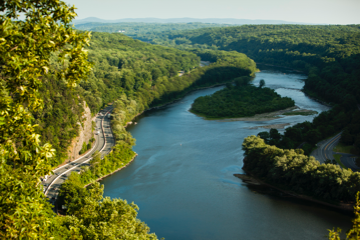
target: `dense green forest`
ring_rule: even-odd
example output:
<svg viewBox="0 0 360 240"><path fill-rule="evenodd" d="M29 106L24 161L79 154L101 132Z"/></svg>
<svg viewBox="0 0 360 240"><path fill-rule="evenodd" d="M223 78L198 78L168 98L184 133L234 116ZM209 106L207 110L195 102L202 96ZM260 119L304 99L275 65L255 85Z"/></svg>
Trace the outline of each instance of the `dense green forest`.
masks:
<svg viewBox="0 0 360 240"><path fill-rule="evenodd" d="M313 123L303 123L293 127L302 134L293 134L281 135L271 142L282 148L292 148L304 143L302 146L308 155L315 146L315 142L344 130L341 142L352 145L360 152L360 123L357 117L358 105L360 101L360 25L333 26L283 25L244 25L244 26L221 28L208 28L178 32L158 34L157 38L152 41L154 43L172 46L182 49L192 50L193 48L210 49L233 50L244 53L259 63L270 64L294 68L305 72L309 76L305 81L304 92L310 96L335 106L330 114L325 113L316 118ZM184 39L183 43L176 45L172 41L179 38ZM319 119L323 119L327 115L326 124L320 123Z"/></svg>
<svg viewBox="0 0 360 240"><path fill-rule="evenodd" d="M161 86L157 87L158 82L166 83L167 79L178 75L179 70L189 71L199 65L199 57L192 53L159 46L154 46L132 39L121 34L93 33L91 45L87 47L90 61L93 65L93 69L88 77L84 79L74 89L69 89L66 82L56 80L56 73L61 71L62 67L58 60L58 54L52 54L50 60L50 72L44 79L44 83L39 91L45 106L39 111L34 112L35 123L39 124L42 141L51 143L58 154L51 160L53 166L57 166L67 158L67 150L73 138L78 135L78 123L83 122L81 118L85 101L93 114L97 112L108 103L113 101L124 93L131 95L136 91L149 93L154 98L158 98L163 92ZM174 83L166 90L175 91L183 83L179 81ZM141 112L148 106L141 106ZM150 101L145 101L146 105Z"/></svg>
<svg viewBox="0 0 360 240"><path fill-rule="evenodd" d="M107 33L93 33L90 47L88 47L89 55L89 59L94 65L93 70L89 78L79 84L83 90L83 94L92 111L96 112L107 103L113 101L123 93L131 95L137 92L149 92L154 98L158 98L162 94L164 89L161 85L167 85L169 79L178 76L178 71L182 70L188 72L192 69L199 66L200 58L193 53L182 51L176 49L152 45L144 43L138 40L134 40L122 34L116 33L111 34ZM166 91L173 91L177 89L177 85L181 85L181 79L177 78L178 81L172 83Z"/></svg>
<svg viewBox="0 0 360 240"><path fill-rule="evenodd" d="M280 110L294 106L294 101L287 97L282 97L273 90L269 88L263 88L262 85L255 87L249 83L252 78L246 77L240 77L235 79L235 86L234 86L228 82L227 87L209 96L203 96L196 99L192 105L190 111L199 114L208 118L215 118L240 117L253 116L258 114Z"/></svg>

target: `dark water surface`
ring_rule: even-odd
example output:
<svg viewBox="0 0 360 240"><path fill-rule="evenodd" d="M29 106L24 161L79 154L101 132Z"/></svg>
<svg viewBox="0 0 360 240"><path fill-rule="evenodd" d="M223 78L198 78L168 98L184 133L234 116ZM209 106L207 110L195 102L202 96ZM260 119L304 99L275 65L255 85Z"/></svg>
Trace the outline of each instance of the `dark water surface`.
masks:
<svg viewBox="0 0 360 240"><path fill-rule="evenodd" d="M128 128L137 141L134 149L139 155L129 167L101 181L105 186L104 196L126 199L130 202L135 202L140 208L138 217L149 225L151 232L155 232L159 238L163 237L168 240L199 239L300 239L325 239L328 230L338 226L346 231L351 225L351 215L312 203L294 199L261 193L232 175L236 173L242 173L243 153L240 147L245 136L256 134L264 129L248 129L251 127L282 123L298 123L307 120L311 121L314 116L290 116L280 119L262 122L240 121L223 122L205 120L189 112L190 105L197 97L214 93L223 87L194 91L180 101L158 110L147 112L137 119L138 124ZM275 89L279 94L293 98L299 107L321 112L328 108L306 97L300 90L303 85L304 75L291 73L271 71L258 72L254 82L255 86L263 78L266 82L266 86Z"/></svg>

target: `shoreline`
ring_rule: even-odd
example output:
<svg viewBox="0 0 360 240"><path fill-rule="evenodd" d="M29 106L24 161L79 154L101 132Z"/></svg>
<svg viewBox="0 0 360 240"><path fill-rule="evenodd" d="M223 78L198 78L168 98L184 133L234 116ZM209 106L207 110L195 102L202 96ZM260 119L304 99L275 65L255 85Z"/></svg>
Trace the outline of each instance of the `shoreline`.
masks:
<svg viewBox="0 0 360 240"><path fill-rule="evenodd" d="M189 111L206 120L215 120L221 122L241 121L268 121L280 118L283 118L278 116L284 113L289 112L296 109L299 109L299 107L295 105L295 106L284 109L266 113L256 114L252 116L244 117L234 117L228 118L230 117L218 118L209 118L205 116L202 116L202 114L195 113L192 111L190 111L191 109Z"/></svg>
<svg viewBox="0 0 360 240"><path fill-rule="evenodd" d="M124 128L128 127L128 126L133 124L134 122L133 120L137 117L148 111L153 110L159 109L166 106L177 102L181 100L188 94L192 92L204 89L212 88L224 85L229 82L223 82L225 83L221 83L205 87L202 87L194 89L190 91L186 92L184 96L173 100L167 103L165 103L161 105L156 106L146 109L139 113L134 116L131 121L126 123L124 127ZM233 82L232 80L231 83Z"/></svg>
<svg viewBox="0 0 360 240"><path fill-rule="evenodd" d="M171 104L179 101L185 97L188 94L192 92L205 89L212 88L224 85L226 85L226 83L232 83L235 81L227 81L229 82L220 83L205 87L201 87L191 90L187 92L186 92L184 96L177 99L175 99L167 103L149 108L143 111L140 115L144 112L149 111L154 109L158 109Z"/></svg>
<svg viewBox="0 0 360 240"><path fill-rule="evenodd" d="M256 64L274 67L289 69L296 72L300 73L304 73L305 75L305 72L291 67L288 67L276 65L263 63L259 63L257 62Z"/></svg>
<svg viewBox="0 0 360 240"><path fill-rule="evenodd" d="M291 114L294 115L302 115L302 113L311 112L312 112L312 110L304 109L302 109L295 105L295 106L284 109L266 113L256 114L254 116L244 117L239 117L227 118L229 117L221 118L209 118L200 114L194 112L190 110L188 111L206 120L215 120L221 122L242 121L269 121L285 117L286 113L290 113L292 112L296 113L298 112L300 114ZM313 115L317 114L314 111ZM280 115L284 115L285 116L280 116Z"/></svg>
<svg viewBox="0 0 360 240"><path fill-rule="evenodd" d="M315 199L309 196L299 194L285 190L281 188L265 182L255 177L250 173L244 169L242 170L244 170L246 174L232 174L236 177L239 178L245 183L252 185L260 185L272 188L285 194L291 197L304 200L309 201L320 204L326 206L342 210L349 211L353 212L355 204L349 203L341 203L341 201L338 205Z"/></svg>
<svg viewBox="0 0 360 240"><path fill-rule="evenodd" d="M111 175L112 175L117 172L125 168L131 163L133 162L138 155L136 152L134 156L125 166L123 166L108 174L101 177L90 183L85 185L84 188L85 188L91 185L95 182L98 182Z"/></svg>
<svg viewBox="0 0 360 240"><path fill-rule="evenodd" d="M306 96L311 99L317 102L330 108L330 109L333 108L333 107L334 106L329 103L327 103L321 100L311 96L308 94L303 90L302 91L305 95Z"/></svg>

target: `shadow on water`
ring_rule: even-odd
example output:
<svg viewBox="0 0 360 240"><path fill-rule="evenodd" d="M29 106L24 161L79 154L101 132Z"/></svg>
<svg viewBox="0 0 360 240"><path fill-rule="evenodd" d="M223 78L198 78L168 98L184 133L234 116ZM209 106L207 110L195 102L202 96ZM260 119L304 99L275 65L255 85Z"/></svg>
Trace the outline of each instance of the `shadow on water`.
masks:
<svg viewBox="0 0 360 240"><path fill-rule="evenodd" d="M291 204L295 204L304 207L314 208L315 209L334 212L351 217L355 216L353 212L333 207L328 206L318 203L304 199L300 199L271 187L263 185L257 185L245 183L242 184L245 186L251 191L257 194L260 194L268 196L268 197L273 199L276 201L280 201L285 202Z"/></svg>

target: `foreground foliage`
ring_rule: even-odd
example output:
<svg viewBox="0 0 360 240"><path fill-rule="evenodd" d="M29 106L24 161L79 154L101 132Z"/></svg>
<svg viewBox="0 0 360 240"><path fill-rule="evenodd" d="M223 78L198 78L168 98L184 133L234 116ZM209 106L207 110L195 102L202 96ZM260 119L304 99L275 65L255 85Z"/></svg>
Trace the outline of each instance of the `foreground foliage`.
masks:
<svg viewBox="0 0 360 240"><path fill-rule="evenodd" d="M41 144L41 136L37 133L41 131L35 123L34 115L42 116L43 108L43 96L50 96L54 93L39 94L46 79L61 82L61 87L75 88L77 83L86 78L91 69L91 65L87 60L87 53L83 48L89 41L89 35L85 33L79 33L70 28L70 22L76 15L73 7L69 7L63 2L55 0L41 1L31 1L13 0L1 2L0 31L1 75L0 82L0 207L0 239L59 239L63 238L84 239L156 239L156 235L147 235L148 228L136 218L136 206L121 200L102 199L102 189L96 184L87 197L83 199L82 211L66 217L55 217L50 204L46 201L40 181L40 177L50 173L52 160L55 152L50 143ZM57 52L57 63L61 68L51 68L51 56ZM25 21L11 21L17 19L19 13L25 13Z"/></svg>
<svg viewBox="0 0 360 240"><path fill-rule="evenodd" d="M126 200L116 199L111 199L108 197L103 198L103 187L98 183L94 183L87 189L84 188L77 173L72 173L65 185L65 189L70 190L66 194L65 203L68 207L67 212L67 216L59 216L56 218L57 222L55 227L59 229L54 237L64 239L130 239L157 239L156 234L149 234L149 227L138 219L136 219L138 207L133 203L128 204Z"/></svg>
<svg viewBox="0 0 360 240"><path fill-rule="evenodd" d="M88 35L84 33L80 34L71 29L70 22L75 16L74 9L59 1L33 1L12 0L1 2L0 7L1 14L0 19L0 43L1 65L0 92L0 193L0 235L2 239L51 239L52 211L50 206L45 200L40 183L40 177L50 173L51 166L50 162L55 153L49 143L41 144L39 135L31 113L41 111L43 104L38 92L42 84L42 78L50 72L49 65L49 60L52 53L61 50L58 57L63 65L63 71L52 73L60 81L64 81L68 87L73 87L91 70L91 65L86 61L87 55L83 48L88 42ZM19 13L25 13L25 21L11 21L17 19Z"/></svg>
<svg viewBox="0 0 360 240"><path fill-rule="evenodd" d="M359 195L360 193L358 192L356 196L356 204L354 207L355 218L354 218L353 222L353 226L346 234L346 240L356 240L360 238L360 206ZM329 236L328 234L329 240L341 240L340 235L340 234L342 230L338 228L337 230L329 230Z"/></svg>

